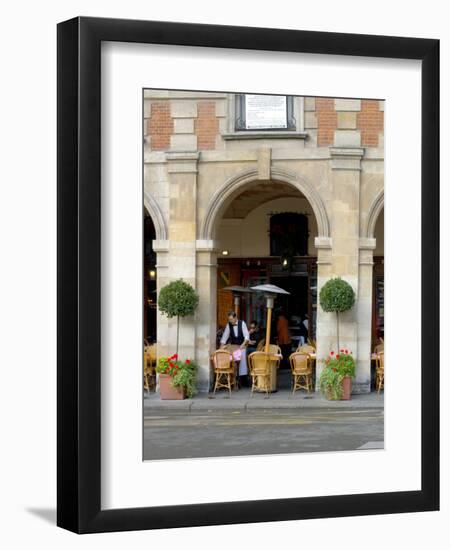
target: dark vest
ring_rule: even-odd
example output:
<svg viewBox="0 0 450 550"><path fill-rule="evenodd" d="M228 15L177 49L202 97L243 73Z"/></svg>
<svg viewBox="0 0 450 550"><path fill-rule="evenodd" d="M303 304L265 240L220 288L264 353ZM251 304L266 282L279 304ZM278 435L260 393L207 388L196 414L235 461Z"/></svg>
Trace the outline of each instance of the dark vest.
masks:
<svg viewBox="0 0 450 550"><path fill-rule="evenodd" d="M228 342L229 343L233 345L241 345L244 341L245 339L243 334L242 325L242 321L238 319L238 325L237 323L238 330L238 334L236 337L234 331L234 327L231 323L227 323L229 324L230 336Z"/></svg>

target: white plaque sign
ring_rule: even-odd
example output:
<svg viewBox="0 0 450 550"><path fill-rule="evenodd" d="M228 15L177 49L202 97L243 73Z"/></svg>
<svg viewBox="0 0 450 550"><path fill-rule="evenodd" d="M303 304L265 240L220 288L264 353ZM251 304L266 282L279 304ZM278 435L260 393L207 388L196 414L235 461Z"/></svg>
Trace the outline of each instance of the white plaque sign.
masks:
<svg viewBox="0 0 450 550"><path fill-rule="evenodd" d="M246 129L287 128L287 113L286 96L272 95L251 95L245 94L245 113Z"/></svg>

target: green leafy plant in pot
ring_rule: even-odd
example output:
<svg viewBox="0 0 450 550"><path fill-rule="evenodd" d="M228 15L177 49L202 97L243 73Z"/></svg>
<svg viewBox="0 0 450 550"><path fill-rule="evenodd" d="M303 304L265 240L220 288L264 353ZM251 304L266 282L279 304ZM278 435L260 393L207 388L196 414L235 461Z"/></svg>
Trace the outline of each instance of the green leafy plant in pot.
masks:
<svg viewBox="0 0 450 550"><path fill-rule="evenodd" d="M324 284L320 291L319 297L320 305L325 312L335 312L337 325L337 348L339 350L335 355L332 350L329 357L325 362L325 367L320 375L319 384L321 391L330 399L350 399L352 378L355 376L355 361L351 354L345 349L340 349L339 324L339 314L351 309L355 302L355 292L349 283L338 277L329 280Z"/></svg>
<svg viewBox="0 0 450 550"><path fill-rule="evenodd" d="M189 359L182 361L178 359L178 355L175 354L169 357L161 357L158 361L156 371L160 376L160 391L161 399L183 399L185 396L189 398L193 397L196 392L196 380L198 368L197 364Z"/></svg>
<svg viewBox="0 0 450 550"><path fill-rule="evenodd" d="M351 381L355 374L355 362L351 352L346 349L341 349L339 353L330 352L329 356L325 361L325 366L320 375L319 382L319 386L321 391L328 399L333 400L350 399L351 389Z"/></svg>

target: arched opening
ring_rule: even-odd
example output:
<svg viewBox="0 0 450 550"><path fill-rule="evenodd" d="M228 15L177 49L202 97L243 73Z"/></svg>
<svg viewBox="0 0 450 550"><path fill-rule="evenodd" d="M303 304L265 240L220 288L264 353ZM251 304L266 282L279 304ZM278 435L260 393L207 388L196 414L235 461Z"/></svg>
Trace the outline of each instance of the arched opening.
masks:
<svg viewBox="0 0 450 550"><path fill-rule="evenodd" d="M157 323L156 319L157 307L157 289L156 254L153 249L153 241L156 237L155 227L152 218L145 207L144 209L144 225L143 230L144 234L143 243L143 267L144 271L143 276L144 287L143 292L144 299L143 310L144 338L148 344L152 344L156 342L157 338Z"/></svg>
<svg viewBox="0 0 450 550"><path fill-rule="evenodd" d="M284 181L275 180L262 182L253 180L236 190L221 207L215 222L214 233L218 250L217 297L217 325L219 332L224 328L227 318L227 312L234 308L233 294L226 287L238 285L247 288L261 284L272 283L288 291L291 295L278 297L275 303L275 312L272 330L273 343L277 342L277 318L282 309L288 319L292 350L296 349L299 343L308 338L315 339L317 314L317 253L314 242L319 233L315 212L308 198L296 186ZM264 334L266 319L265 299L261 294L243 293L240 299L240 316L247 324L256 321Z"/></svg>
<svg viewBox="0 0 450 550"><path fill-rule="evenodd" d="M373 254L373 279L372 326L372 348L384 339L384 208L380 207L376 220L374 220L373 235L376 241L376 247Z"/></svg>

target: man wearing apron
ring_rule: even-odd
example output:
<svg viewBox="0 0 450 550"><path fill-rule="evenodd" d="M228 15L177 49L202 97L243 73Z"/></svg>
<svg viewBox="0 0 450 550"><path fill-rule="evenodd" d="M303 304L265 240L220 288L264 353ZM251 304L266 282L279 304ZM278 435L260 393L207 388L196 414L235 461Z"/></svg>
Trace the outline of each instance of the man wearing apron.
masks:
<svg viewBox="0 0 450 550"><path fill-rule="evenodd" d="M237 315L234 311L228 312L228 321L220 341L222 349L226 344L237 345L242 350L238 373L241 385L247 385L249 381L247 377L248 373L245 348L250 339L249 332L245 322L241 320L238 320Z"/></svg>

